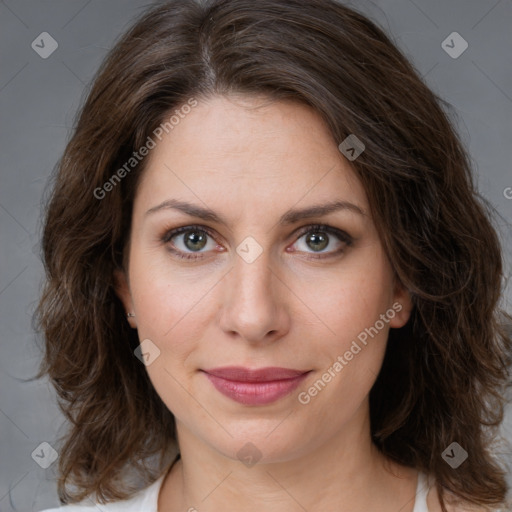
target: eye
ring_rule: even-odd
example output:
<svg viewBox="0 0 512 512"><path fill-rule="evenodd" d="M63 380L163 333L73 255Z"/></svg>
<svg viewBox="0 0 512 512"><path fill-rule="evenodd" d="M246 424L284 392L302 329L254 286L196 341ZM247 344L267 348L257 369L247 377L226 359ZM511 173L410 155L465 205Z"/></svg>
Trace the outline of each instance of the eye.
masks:
<svg viewBox="0 0 512 512"><path fill-rule="evenodd" d="M202 257L199 255L193 255L206 247L208 243L208 237L213 237L212 233L204 228L199 226L185 226L166 232L162 238L162 242L167 243L174 239L178 240L178 242L173 241L169 248L170 251L179 258L188 259L197 259ZM212 242L209 249L211 250L216 248L217 244ZM192 253L187 253L187 251L192 251Z"/></svg>
<svg viewBox="0 0 512 512"><path fill-rule="evenodd" d="M297 244L305 236L302 245L305 249L299 248L299 250L306 252L311 255L307 258L314 259L320 259L334 256L344 252L345 248L353 243L353 238L345 232L333 227L325 225L309 226L301 232ZM309 253L307 249L312 249L314 254ZM324 251L327 247L331 247L330 251ZM337 243L333 238L337 239ZM334 244L335 248L332 247Z"/></svg>
<svg viewBox="0 0 512 512"><path fill-rule="evenodd" d="M353 243L353 238L345 232L336 228L325 225L315 225L313 226L308 226L299 233L299 238L296 243L300 242L301 238L306 237L302 245L306 248L299 249L299 251L308 253L310 259L320 259L334 256L344 252L345 249ZM213 238L213 233L208 229L202 226L190 225L166 231L161 238L162 243L169 244L169 251L179 258L193 260L202 258L201 254L217 248L222 248L212 240L208 248L208 238ZM326 251L323 250L333 245L337 245L337 248ZM333 243L332 237L336 238L338 243ZM313 254L308 252L308 248L313 249ZM295 252L294 248L291 252Z"/></svg>

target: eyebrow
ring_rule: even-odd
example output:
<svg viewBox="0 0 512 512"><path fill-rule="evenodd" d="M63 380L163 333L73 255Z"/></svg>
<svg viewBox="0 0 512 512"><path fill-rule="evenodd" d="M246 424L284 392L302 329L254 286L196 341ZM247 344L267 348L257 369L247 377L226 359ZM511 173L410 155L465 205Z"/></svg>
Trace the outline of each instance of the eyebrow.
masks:
<svg viewBox="0 0 512 512"><path fill-rule="evenodd" d="M301 209L290 209L280 217L279 223L283 225L288 225L293 224L301 220L316 217L321 217L337 211L351 211L363 216L367 215L363 209L355 204L347 201L336 201L332 202L314 205ZM175 209L191 216L200 218L206 221L214 222L223 225L227 225L226 220L210 209L183 201L175 199L169 199L151 208L146 212L146 216L165 209Z"/></svg>

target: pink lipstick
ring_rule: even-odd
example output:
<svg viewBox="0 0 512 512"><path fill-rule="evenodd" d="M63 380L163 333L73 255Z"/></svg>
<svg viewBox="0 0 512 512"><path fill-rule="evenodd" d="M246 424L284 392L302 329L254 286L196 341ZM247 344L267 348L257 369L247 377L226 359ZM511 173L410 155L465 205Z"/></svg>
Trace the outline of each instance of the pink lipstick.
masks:
<svg viewBox="0 0 512 512"><path fill-rule="evenodd" d="M264 405L275 401L287 395L297 388L307 375L309 371L272 367L251 370L247 368L233 366L203 370L216 389L224 395L240 403L247 405Z"/></svg>

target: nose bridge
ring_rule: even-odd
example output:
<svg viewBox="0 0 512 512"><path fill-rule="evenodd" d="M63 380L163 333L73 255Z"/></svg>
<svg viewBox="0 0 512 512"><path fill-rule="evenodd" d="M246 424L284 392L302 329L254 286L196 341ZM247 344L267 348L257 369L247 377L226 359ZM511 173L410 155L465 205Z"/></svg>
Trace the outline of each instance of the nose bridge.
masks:
<svg viewBox="0 0 512 512"><path fill-rule="evenodd" d="M236 332L242 338L255 341L264 338L267 333L282 330L280 323L283 319L282 302L276 296L277 290L275 286L276 277L271 265L270 249L262 246L253 239L245 239L237 248L237 253L234 259L234 268L228 275L228 280L223 302L222 327L225 331Z"/></svg>
<svg viewBox="0 0 512 512"><path fill-rule="evenodd" d="M268 303L272 301L272 280L273 272L271 268L270 253L269 248L264 248L253 239L249 239L242 242L237 248L237 254L234 260L234 268L232 273L232 284L230 286L238 303L249 302L254 301Z"/></svg>

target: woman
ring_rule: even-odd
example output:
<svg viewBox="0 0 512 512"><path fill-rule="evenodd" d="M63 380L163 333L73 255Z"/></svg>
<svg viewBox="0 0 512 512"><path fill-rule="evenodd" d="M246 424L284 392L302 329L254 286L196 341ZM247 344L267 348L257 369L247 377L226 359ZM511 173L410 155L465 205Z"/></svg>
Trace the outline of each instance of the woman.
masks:
<svg viewBox="0 0 512 512"><path fill-rule="evenodd" d="M512 343L505 324L511 317L497 309L502 290L502 253L490 216L474 188L466 154L437 99L382 31L361 15L331 0L215 0L203 5L183 0L166 3L145 14L110 52L85 103L58 170L44 228L43 247L48 281L38 310L47 348L39 375L49 374L71 426L60 449L58 493L66 511L101 510L217 511L376 510L383 512L494 510L507 506L504 470L493 454L494 429L501 423Z"/></svg>

